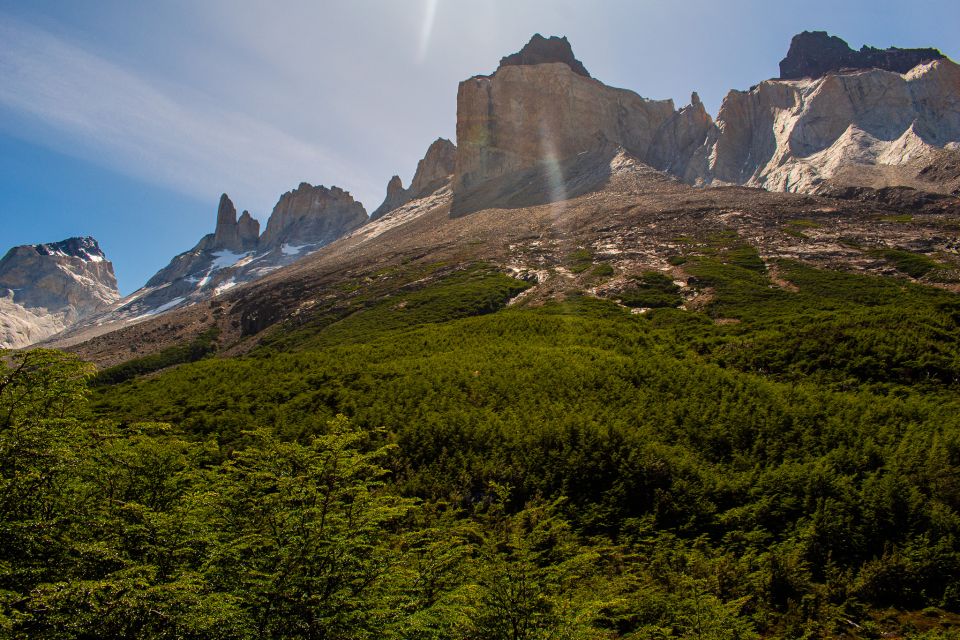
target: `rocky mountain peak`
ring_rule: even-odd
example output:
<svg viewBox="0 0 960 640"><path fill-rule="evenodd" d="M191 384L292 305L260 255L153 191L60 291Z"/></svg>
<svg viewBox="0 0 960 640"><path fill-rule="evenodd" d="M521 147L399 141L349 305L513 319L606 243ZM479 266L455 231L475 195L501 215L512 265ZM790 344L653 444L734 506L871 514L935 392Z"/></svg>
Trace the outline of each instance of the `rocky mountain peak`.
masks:
<svg viewBox="0 0 960 640"><path fill-rule="evenodd" d="M429 146L425 155L418 163L416 171L409 188L404 190L400 177L396 175L392 177L387 186L387 193L384 201L371 215L370 220L376 220L389 212L413 200L429 195L444 185L455 171L457 148L451 141L443 138L438 138Z"/></svg>
<svg viewBox="0 0 960 640"><path fill-rule="evenodd" d="M260 232L260 225L259 221L252 217L248 210L244 210L237 222L237 228L242 250L254 249L258 243Z"/></svg>
<svg viewBox="0 0 960 640"><path fill-rule="evenodd" d="M0 348L20 348L50 337L80 320L106 308L120 298L112 265L93 237L74 237L58 242L19 246L10 249L0 262Z"/></svg>
<svg viewBox="0 0 960 640"><path fill-rule="evenodd" d="M787 56L780 63L780 79L817 78L846 69L879 69L901 73L905 73L920 64L945 58L939 50L933 48L905 49L894 47L879 49L865 45L858 51L853 50L843 39L823 31L805 31L793 37Z"/></svg>
<svg viewBox="0 0 960 640"><path fill-rule="evenodd" d="M275 206L260 241L261 250L279 247L284 243L297 246L326 244L366 223L368 219L364 206L355 200L350 193L338 187L314 186L303 181L297 188L282 195Z"/></svg>
<svg viewBox="0 0 960 640"><path fill-rule="evenodd" d="M450 141L444 138L438 138L429 147L424 157L419 162L410 187L413 198L418 198L433 192L445 182L454 171L455 167L457 147Z"/></svg>
<svg viewBox="0 0 960 640"><path fill-rule="evenodd" d="M553 36L545 38L537 32L531 39L519 52L506 56L501 59L498 71L503 68L509 66L536 65L540 64L561 62L569 66L575 73L587 77L592 77L580 61L575 58L570 44L565 36L561 37Z"/></svg>
<svg viewBox="0 0 960 640"><path fill-rule="evenodd" d="M95 238L88 236L84 237L74 237L59 242L33 245L25 245L31 247L40 255L74 257L86 261L99 262L105 260L105 255Z"/></svg>
<svg viewBox="0 0 960 640"><path fill-rule="evenodd" d="M519 53L505 58L493 76L476 76L460 83L457 106L457 149L452 211L456 216L490 205L515 186L507 184L517 172L531 170L551 183L563 180L537 168L585 155L603 163L610 150L620 148L643 163L682 173L696 148L702 144L713 124L701 106L677 112L672 100L650 100L631 91L610 87L592 79L574 58L566 38L545 39L538 35ZM569 192L544 184L539 190L547 198L558 197ZM538 63L560 61L567 65ZM605 170L597 166L597 176Z"/></svg>

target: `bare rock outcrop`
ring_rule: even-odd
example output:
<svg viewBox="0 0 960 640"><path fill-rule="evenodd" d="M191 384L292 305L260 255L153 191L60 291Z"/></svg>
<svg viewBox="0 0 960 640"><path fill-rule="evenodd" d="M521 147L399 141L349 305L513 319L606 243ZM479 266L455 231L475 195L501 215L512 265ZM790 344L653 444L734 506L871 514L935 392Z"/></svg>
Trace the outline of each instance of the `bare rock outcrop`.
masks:
<svg viewBox="0 0 960 640"><path fill-rule="evenodd" d="M259 238L259 222L250 215L248 211L244 211L238 221L236 207L225 192L221 196L218 208L216 225L214 235L207 248L211 250L224 249L235 252L251 250L256 248Z"/></svg>
<svg viewBox="0 0 960 640"><path fill-rule="evenodd" d="M240 250L244 251L256 248L258 244L260 233L260 225L259 221L252 217L249 211L244 210L237 222L237 227L240 243Z"/></svg>
<svg viewBox="0 0 960 640"><path fill-rule="evenodd" d="M780 79L820 78L826 74L859 69L880 69L903 74L921 64L945 58L939 50L933 48L905 49L894 47L883 49L865 46L858 51L854 50L842 39L822 31L805 31L793 37L787 56L780 63Z"/></svg>
<svg viewBox="0 0 960 640"><path fill-rule="evenodd" d="M360 227L369 220L362 204L354 200L350 193L335 186L328 189L322 185L314 186L303 181L296 189L283 194L275 206L259 244L261 251L280 247L285 244L294 246L313 245L324 245Z"/></svg>
<svg viewBox="0 0 960 640"><path fill-rule="evenodd" d="M748 92L733 91L725 98L717 119L717 127L698 156L697 163L684 176L688 181L706 184L739 184L781 191L816 192L829 182L879 187L899 185L918 187L923 180L919 172L936 158L955 153L960 141L960 67L947 59L923 63L904 74L877 69L855 70L812 79L764 81Z"/></svg>
<svg viewBox="0 0 960 640"><path fill-rule="evenodd" d="M228 196L223 193L218 204L215 232L205 236L191 249L176 256L141 288L117 303L112 309L88 320L86 324L104 324L137 321L162 313L216 297L236 286L258 279L309 254L366 223L367 217L364 208L345 191L336 187L329 188L302 183L298 188L281 195L262 237L259 233L260 223L246 210L237 220L236 209Z"/></svg>
<svg viewBox="0 0 960 640"><path fill-rule="evenodd" d="M611 87L576 71L566 62L547 61L542 63L504 64L491 76L476 76L460 83L457 104L457 153L454 186L454 209L464 207L464 194L479 192L483 183L546 163L557 163L582 154L595 154L611 148L621 147L634 157L655 167L682 173L713 125L697 97L688 108L676 111L672 100L648 100L631 91ZM520 59L529 60L530 56L521 55Z"/></svg>
<svg viewBox="0 0 960 640"><path fill-rule="evenodd" d="M508 66L535 65L559 62L567 65L573 72L585 77L592 77L580 61L575 58L570 45L566 37L559 37L553 36L545 38L537 32L531 39L519 52L503 57L500 62L498 70Z"/></svg>
<svg viewBox="0 0 960 640"><path fill-rule="evenodd" d="M370 216L370 220L375 220L413 200L430 195L447 184L455 168L457 148L451 141L439 137L429 147L425 155L419 162L410 187L405 189L399 176L393 176L387 186L387 193L384 201Z"/></svg>
<svg viewBox="0 0 960 640"><path fill-rule="evenodd" d="M871 187L906 186L927 191L955 192L958 183L954 179L935 181L960 161L960 68L935 49L850 49L844 41L819 31L797 35L782 66L784 78L765 81L747 91L730 91L714 123L695 92L689 106L676 110L671 100L648 100L630 91L609 87L581 72L566 39L534 37L520 53L506 57L494 75L473 77L459 84L457 108L457 153L451 213L459 215L505 200L497 185L507 188L512 176L522 173L546 180L569 180L551 168L582 154L600 159L618 147L640 161L695 185L743 185L779 191L811 192L850 184ZM562 194L570 191L541 185L533 191Z"/></svg>
<svg viewBox="0 0 960 640"><path fill-rule="evenodd" d="M21 348L47 338L108 307L120 298L112 264L105 256L93 237L77 237L54 243L18 246L10 249L0 262L0 348Z"/></svg>

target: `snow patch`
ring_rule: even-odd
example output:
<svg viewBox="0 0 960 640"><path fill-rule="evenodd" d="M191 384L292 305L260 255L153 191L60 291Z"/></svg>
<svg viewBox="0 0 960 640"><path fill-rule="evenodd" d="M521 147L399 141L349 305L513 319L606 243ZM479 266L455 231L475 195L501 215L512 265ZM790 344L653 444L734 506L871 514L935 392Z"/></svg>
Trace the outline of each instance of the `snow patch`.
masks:
<svg viewBox="0 0 960 640"><path fill-rule="evenodd" d="M308 245L295 245L281 244L281 250L284 255L297 255Z"/></svg>
<svg viewBox="0 0 960 640"><path fill-rule="evenodd" d="M213 261L211 270L217 270L233 266L239 263L244 258L249 256L251 254L240 254L234 253L228 250L222 250L213 253L214 260Z"/></svg>
<svg viewBox="0 0 960 640"><path fill-rule="evenodd" d="M234 287L238 284L234 279L231 279L217 286L214 290L214 294L217 295Z"/></svg>

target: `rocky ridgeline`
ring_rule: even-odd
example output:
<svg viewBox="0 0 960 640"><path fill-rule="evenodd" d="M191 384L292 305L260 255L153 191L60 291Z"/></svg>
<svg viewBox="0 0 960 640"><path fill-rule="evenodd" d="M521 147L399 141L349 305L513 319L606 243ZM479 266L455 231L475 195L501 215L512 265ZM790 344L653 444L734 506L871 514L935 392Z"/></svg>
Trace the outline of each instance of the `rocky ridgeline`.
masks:
<svg viewBox="0 0 960 640"><path fill-rule="evenodd" d="M274 207L259 245L260 251L275 251L285 245L319 247L327 244L367 222L367 214L362 204L354 200L349 193L337 187L313 186L307 183L302 183L294 190L284 193Z"/></svg>
<svg viewBox="0 0 960 640"><path fill-rule="evenodd" d="M503 57L500 62L498 70L508 66L525 66L559 62L565 64L576 74L586 77L592 77L581 62L575 58L571 46L566 37L559 37L553 36L546 38L539 34L535 34L527 44L519 52Z"/></svg>
<svg viewBox="0 0 960 640"><path fill-rule="evenodd" d="M371 238L413 219L440 201L449 202L449 216L458 217L486 208L518 208L562 200L604 189L618 163L634 162L688 184L702 187L738 185L781 191L832 195L862 188L908 187L925 192L960 194L960 67L934 49L852 49L842 40L820 31L796 35L781 66L781 78L764 81L747 91L730 91L714 121L695 92L689 104L678 109L671 100L651 100L628 90L609 87L593 77L575 56L567 38L535 36L517 53L503 57L495 72L461 81L457 95L456 145L442 138L431 144L407 189L397 175L389 181L384 202L373 212L366 236ZM290 264L367 224L365 208L344 190L303 183L279 199L261 236L258 223L246 210L240 217L226 194L220 199L215 230L152 277L146 286L88 323L137 320L210 298Z"/></svg>
<svg viewBox="0 0 960 640"><path fill-rule="evenodd" d="M19 348L52 336L78 321L110 307L120 298L112 265L106 257L93 237L77 237L54 243L18 246L10 249L0 262L0 348Z"/></svg>
<svg viewBox="0 0 960 640"><path fill-rule="evenodd" d="M337 187L330 188L302 183L296 189L283 193L275 206L263 234L259 235L259 223L245 210L238 220L235 206L226 193L221 196L217 212L215 231L203 237L194 248L176 256L147 282L145 286L124 299L107 313L88 321L102 324L144 318L213 297L236 286L256 279L297 260L363 225L368 219L364 207L347 192Z"/></svg>
<svg viewBox="0 0 960 640"><path fill-rule="evenodd" d="M396 209L416 199L424 197L436 191L449 181L455 169L457 147L447 139L438 138L429 147L424 157L419 162L410 187L405 189L399 176L393 175L387 186L387 193L384 201L371 215L371 220L377 220L387 213Z"/></svg>
<svg viewBox="0 0 960 640"><path fill-rule="evenodd" d="M707 113L695 92L688 106L676 110L671 100L648 100L629 90L611 88L588 76L564 39L535 37L519 53L506 57L493 75L472 77L459 85L457 108L457 145L453 211L455 215L493 205L512 184L511 176L589 153L608 159L604 149L620 148L644 163L698 186L743 185L775 190L814 193L839 186L903 186L949 192L950 180L928 181L932 166L947 168L960 152L960 68L933 49L910 50L865 48L856 53L841 40L819 32L797 35L782 66L786 78L801 74L805 79L770 79L745 92L730 91L715 122ZM541 170L551 181L569 182L572 177ZM544 198L569 191L543 186Z"/></svg>
<svg viewBox="0 0 960 640"><path fill-rule="evenodd" d="M854 50L842 39L822 31L806 31L793 37L787 56L780 63L780 79L820 78L829 73L854 70L879 69L904 74L919 65L946 58L939 50L931 48L909 49L902 49L894 47L882 49L864 46L858 51Z"/></svg>

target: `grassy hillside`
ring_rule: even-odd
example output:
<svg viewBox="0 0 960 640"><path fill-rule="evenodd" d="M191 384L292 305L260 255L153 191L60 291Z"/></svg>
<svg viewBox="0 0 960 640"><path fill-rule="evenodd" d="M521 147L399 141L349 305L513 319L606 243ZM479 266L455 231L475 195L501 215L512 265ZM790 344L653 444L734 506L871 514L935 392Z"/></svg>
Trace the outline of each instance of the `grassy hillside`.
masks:
<svg viewBox="0 0 960 640"><path fill-rule="evenodd" d="M9 569L15 546L5 545L2 622L25 637L55 637L56 625L71 619L76 638L135 632L143 637L438 638L565 638L950 637L960 620L960 306L957 295L899 280L819 270L792 261L765 265L754 251L731 237L678 260L710 303L694 311L677 308L683 298L670 280L649 272L635 279L621 302L654 308L640 315L613 301L576 294L535 308L505 304L529 285L480 266L398 272L383 291L363 287L349 305L320 310L268 336L257 350L236 359L207 357L143 376L134 364L114 376L101 374L89 403L76 406L72 437L87 445L73 489L49 497L52 504L96 511L99 529L66 528L54 546Z"/></svg>

